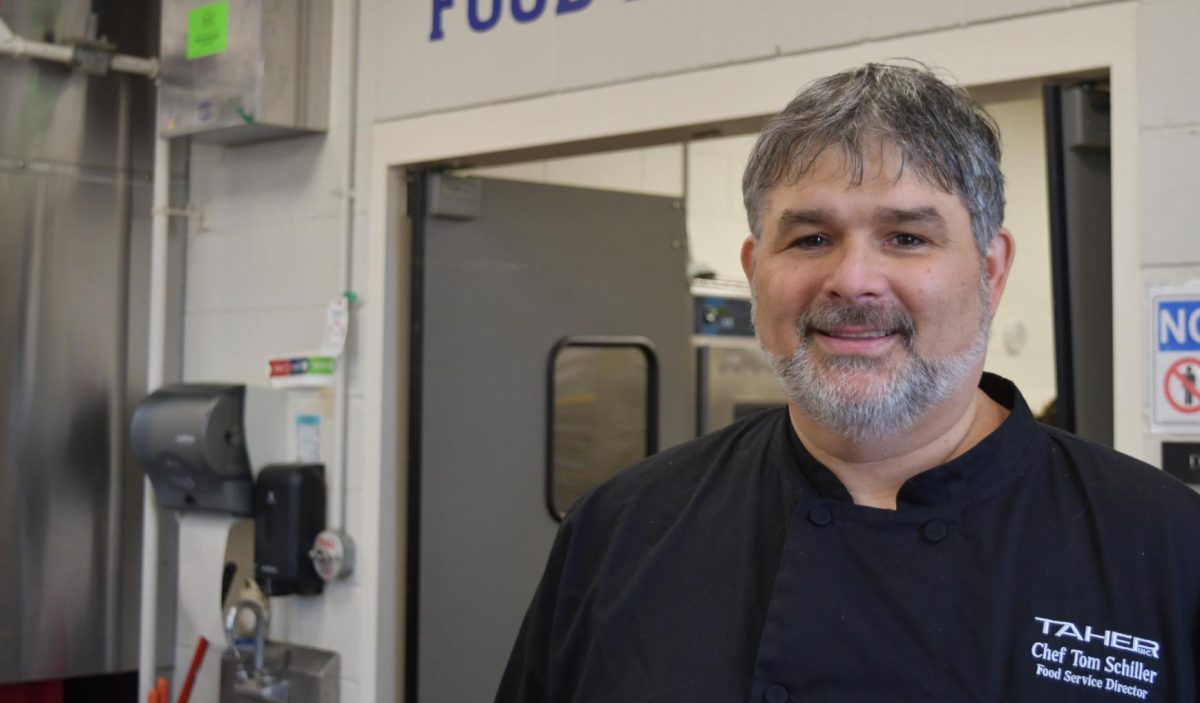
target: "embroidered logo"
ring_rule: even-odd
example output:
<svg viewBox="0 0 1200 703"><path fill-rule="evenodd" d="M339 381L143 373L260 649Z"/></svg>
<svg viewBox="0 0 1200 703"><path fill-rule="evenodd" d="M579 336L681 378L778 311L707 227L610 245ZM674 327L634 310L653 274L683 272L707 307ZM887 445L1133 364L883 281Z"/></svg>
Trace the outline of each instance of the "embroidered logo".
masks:
<svg viewBox="0 0 1200 703"><path fill-rule="evenodd" d="M1062 621L1039 617L1034 619L1042 624L1042 635L1060 638L1064 637L1073 639L1083 643L1102 642L1106 647L1135 653L1159 659L1160 644L1155 641L1109 630L1096 630L1090 625L1086 625L1082 628L1068 621Z"/></svg>
<svg viewBox="0 0 1200 703"><path fill-rule="evenodd" d="M1146 699L1159 676L1159 672L1151 667L1152 663L1125 656L1126 653L1155 660L1160 658L1162 647L1157 641L1113 630L1097 628L1090 625L1080 626L1073 622L1041 617L1034 617L1041 637L1033 643L1030 651L1034 660L1036 676L1077 686L1106 691L1142 700ZM1111 649L1121 654L1110 654Z"/></svg>

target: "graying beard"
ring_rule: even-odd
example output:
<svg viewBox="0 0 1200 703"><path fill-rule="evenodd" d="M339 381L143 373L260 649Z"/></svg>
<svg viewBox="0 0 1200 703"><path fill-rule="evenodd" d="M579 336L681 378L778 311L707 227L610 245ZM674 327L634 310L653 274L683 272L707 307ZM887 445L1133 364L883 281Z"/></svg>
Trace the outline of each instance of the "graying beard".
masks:
<svg viewBox="0 0 1200 703"><path fill-rule="evenodd" d="M941 360L931 360L918 356L913 349L913 337L905 334L909 355L903 367L895 371L881 391L865 398L849 398L840 392L840 386L823 377L810 357L808 344L801 344L791 356L774 355L764 349L768 361L780 380L787 397L817 424L838 435L856 442L870 442L898 434L912 427L925 415L959 389L977 362L986 352L990 334L991 313L988 297L989 288L986 275L982 274L979 283L981 322L971 346L960 354ZM875 359L855 356L831 358L828 372L873 368L878 365Z"/></svg>
<svg viewBox="0 0 1200 703"><path fill-rule="evenodd" d="M904 368L898 369L886 382L886 387L871 396L851 398L840 392L841 387L820 375L810 358L808 345L801 346L791 357L768 356L788 398L819 425L838 435L857 442L869 442L898 434L908 429L961 386L987 344L987 336L979 333L973 345L962 354L943 360L930 360L910 354ZM844 357L833 360L828 369L833 372L872 367L873 360L859 357Z"/></svg>

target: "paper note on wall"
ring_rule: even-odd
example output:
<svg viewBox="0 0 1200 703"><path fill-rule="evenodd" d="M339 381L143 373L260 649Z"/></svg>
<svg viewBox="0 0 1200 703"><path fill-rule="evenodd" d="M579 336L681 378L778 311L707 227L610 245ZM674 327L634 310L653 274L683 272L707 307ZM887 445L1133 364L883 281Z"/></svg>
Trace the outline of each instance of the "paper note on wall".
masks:
<svg viewBox="0 0 1200 703"><path fill-rule="evenodd" d="M190 60L223 53L228 49L229 19L229 0L222 0L192 8L188 14L186 58Z"/></svg>

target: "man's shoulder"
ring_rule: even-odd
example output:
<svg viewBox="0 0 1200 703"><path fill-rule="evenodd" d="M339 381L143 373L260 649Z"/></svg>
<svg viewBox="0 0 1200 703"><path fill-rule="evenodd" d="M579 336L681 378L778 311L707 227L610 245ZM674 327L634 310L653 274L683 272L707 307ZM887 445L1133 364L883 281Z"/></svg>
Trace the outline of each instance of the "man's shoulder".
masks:
<svg viewBox="0 0 1200 703"><path fill-rule="evenodd" d="M1076 480L1092 499L1129 516L1140 515L1152 521L1168 520L1196 526L1200 537L1200 495L1190 487L1159 468L1109 447L1057 428L1045 427L1049 450L1052 455L1051 470L1061 470L1070 467L1066 474Z"/></svg>
<svg viewBox="0 0 1200 703"><path fill-rule="evenodd" d="M654 564L661 568L692 568L698 550L707 550L707 541L725 530L752 531L762 522L751 519L763 501L779 500L777 476L778 462L771 459L778 446L781 423L787 423L785 411L767 411L739 421L728 427L655 454L624 470L580 499L571 509L561 525L555 548L563 565L561 576L564 588L605 589L604 583L619 583L631 577L630 570Z"/></svg>
<svg viewBox="0 0 1200 703"><path fill-rule="evenodd" d="M739 420L729 426L654 454L620 472L582 498L570 512L568 520L613 520L625 513L635 511L643 515L678 514L681 506L703 494L718 492L729 482L744 478L753 484L752 475L760 467L771 443L778 440L781 423L786 423L786 408L763 411Z"/></svg>

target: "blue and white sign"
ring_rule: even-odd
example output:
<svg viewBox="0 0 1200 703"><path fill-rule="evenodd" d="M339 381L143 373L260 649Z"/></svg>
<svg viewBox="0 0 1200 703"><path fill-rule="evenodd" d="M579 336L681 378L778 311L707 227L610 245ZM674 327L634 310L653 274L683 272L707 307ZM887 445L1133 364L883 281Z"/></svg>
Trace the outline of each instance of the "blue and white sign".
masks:
<svg viewBox="0 0 1200 703"><path fill-rule="evenodd" d="M1152 397L1153 403L1152 431L1158 434L1181 435L1200 435L1200 287L1189 288L1157 289L1151 294L1154 324Z"/></svg>

